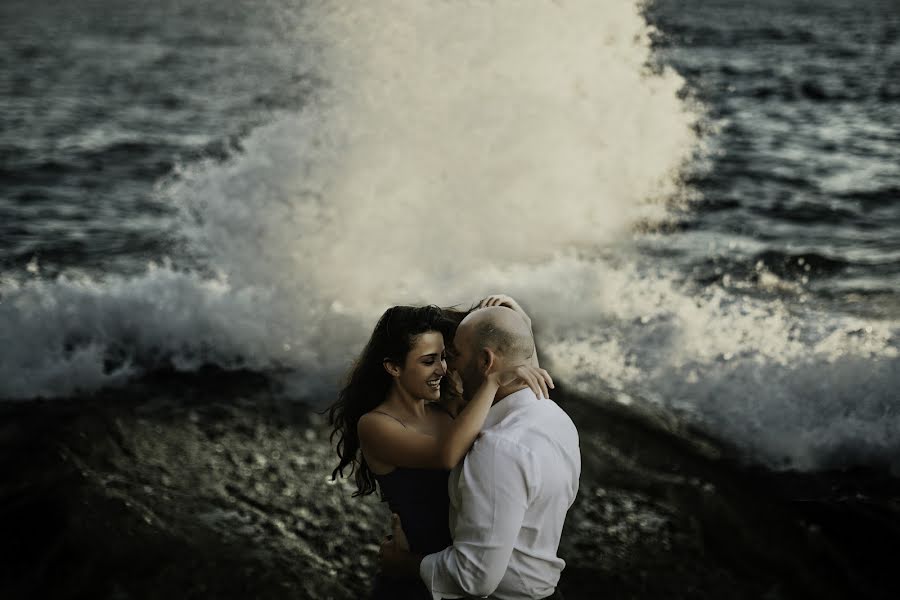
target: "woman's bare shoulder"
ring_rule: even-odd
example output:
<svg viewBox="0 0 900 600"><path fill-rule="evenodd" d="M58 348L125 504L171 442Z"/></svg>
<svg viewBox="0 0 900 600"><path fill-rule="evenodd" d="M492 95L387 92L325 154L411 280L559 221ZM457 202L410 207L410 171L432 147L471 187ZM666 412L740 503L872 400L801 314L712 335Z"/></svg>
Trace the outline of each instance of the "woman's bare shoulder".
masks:
<svg viewBox="0 0 900 600"><path fill-rule="evenodd" d="M392 421L405 427L406 425L402 420L393 414L390 410L379 405L379 406L364 414L359 418L359 422L368 421L372 421L374 420L379 422L383 420Z"/></svg>

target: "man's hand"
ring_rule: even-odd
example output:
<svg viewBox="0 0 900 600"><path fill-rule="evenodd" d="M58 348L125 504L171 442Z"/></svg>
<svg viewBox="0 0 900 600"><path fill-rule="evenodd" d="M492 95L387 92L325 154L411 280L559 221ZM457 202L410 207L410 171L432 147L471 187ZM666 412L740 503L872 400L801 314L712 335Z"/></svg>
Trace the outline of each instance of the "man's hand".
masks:
<svg viewBox="0 0 900 600"><path fill-rule="evenodd" d="M406 535L402 527L402 523L398 514L393 513L391 519L391 527L394 545L398 550L407 551L410 549Z"/></svg>
<svg viewBox="0 0 900 600"><path fill-rule="evenodd" d="M463 388L462 381L458 373L454 369L447 372L446 378L449 384L442 388L442 394L439 401L450 415L455 418L464 407L465 403L463 395Z"/></svg>
<svg viewBox="0 0 900 600"><path fill-rule="evenodd" d="M462 399L464 390L462 380L459 374L456 370L449 370L447 374L449 382L448 390L451 395Z"/></svg>
<svg viewBox="0 0 900 600"><path fill-rule="evenodd" d="M407 575L404 571L405 555L409 555L408 551L398 549L392 538L388 540L389 536L382 543L379 556L381 569L384 574L393 577L404 577Z"/></svg>
<svg viewBox="0 0 900 600"><path fill-rule="evenodd" d="M405 533L398 515L393 514L391 523L392 533L384 538L380 550L380 564L383 573L391 577L404 578L417 578L419 574L419 566L423 557L411 553Z"/></svg>

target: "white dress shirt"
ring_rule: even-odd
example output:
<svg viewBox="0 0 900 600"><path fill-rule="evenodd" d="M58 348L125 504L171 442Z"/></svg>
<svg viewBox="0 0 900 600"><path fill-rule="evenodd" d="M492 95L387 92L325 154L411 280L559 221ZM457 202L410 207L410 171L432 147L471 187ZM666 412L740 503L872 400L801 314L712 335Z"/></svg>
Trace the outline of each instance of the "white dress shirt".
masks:
<svg viewBox="0 0 900 600"><path fill-rule="evenodd" d="M556 555L566 514L576 497L581 467L577 430L568 415L552 400L538 399L527 387L502 399L491 407L482 432L461 464L452 471L448 483L450 498L450 525L454 544L440 552L426 556L420 564L420 575L435 599L472 596L496 598L500 600L519 600L543 598L553 594L565 562Z"/></svg>

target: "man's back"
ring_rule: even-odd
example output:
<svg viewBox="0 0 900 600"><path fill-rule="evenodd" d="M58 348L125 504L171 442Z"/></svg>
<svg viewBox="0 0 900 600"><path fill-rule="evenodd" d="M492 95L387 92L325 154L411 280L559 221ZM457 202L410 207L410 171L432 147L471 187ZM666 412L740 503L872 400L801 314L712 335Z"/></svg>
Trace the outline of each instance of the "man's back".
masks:
<svg viewBox="0 0 900 600"><path fill-rule="evenodd" d="M570 418L553 401L538 399L527 389L507 396L491 408L483 432L461 465L452 471L450 484L452 547L423 559L420 573L437 597L455 597L463 594L494 597L502 600L542 598L553 592L565 563L556 556L565 516L577 493L580 463L577 432Z"/></svg>

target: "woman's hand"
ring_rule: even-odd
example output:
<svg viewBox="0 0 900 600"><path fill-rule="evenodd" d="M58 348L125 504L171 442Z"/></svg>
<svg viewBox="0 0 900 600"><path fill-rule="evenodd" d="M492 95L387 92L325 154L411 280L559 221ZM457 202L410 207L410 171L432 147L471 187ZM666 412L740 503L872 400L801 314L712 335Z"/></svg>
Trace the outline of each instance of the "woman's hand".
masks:
<svg viewBox="0 0 900 600"><path fill-rule="evenodd" d="M504 306L509 308L520 314L529 326L531 328L531 319L518 303L509 295L501 294L494 294L486 297L477 304L477 308L481 308L493 306Z"/></svg>
<svg viewBox="0 0 900 600"><path fill-rule="evenodd" d="M538 397L549 398L549 390L555 387L551 377L547 371L541 368L528 365L520 365L488 374L488 379L493 381L499 388L517 383L525 383Z"/></svg>

